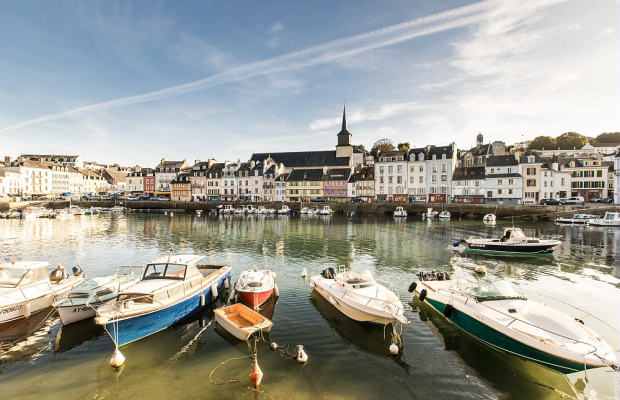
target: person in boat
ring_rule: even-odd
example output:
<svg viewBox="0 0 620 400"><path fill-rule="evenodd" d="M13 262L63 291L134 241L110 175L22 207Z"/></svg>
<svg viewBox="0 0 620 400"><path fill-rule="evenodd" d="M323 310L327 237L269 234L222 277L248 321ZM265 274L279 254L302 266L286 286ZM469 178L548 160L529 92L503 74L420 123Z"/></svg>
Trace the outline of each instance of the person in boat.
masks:
<svg viewBox="0 0 620 400"><path fill-rule="evenodd" d="M500 238L500 242L505 242L510 239L511 231L509 230L507 230L504 235Z"/></svg>

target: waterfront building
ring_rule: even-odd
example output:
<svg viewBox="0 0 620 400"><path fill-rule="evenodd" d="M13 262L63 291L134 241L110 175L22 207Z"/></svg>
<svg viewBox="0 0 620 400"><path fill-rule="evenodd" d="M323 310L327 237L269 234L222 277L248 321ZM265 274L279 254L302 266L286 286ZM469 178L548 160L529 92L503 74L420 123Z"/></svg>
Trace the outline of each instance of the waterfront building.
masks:
<svg viewBox="0 0 620 400"><path fill-rule="evenodd" d="M86 169L80 169L79 171L81 175L81 190L79 190L79 193L93 195L105 195L108 190L108 184L107 182L98 171L94 170Z"/></svg>
<svg viewBox="0 0 620 400"><path fill-rule="evenodd" d="M351 173L351 169L332 169L330 170L325 170L323 178L323 196L326 200L340 202L346 202L348 195L348 183Z"/></svg>
<svg viewBox="0 0 620 400"><path fill-rule="evenodd" d="M548 199L565 198L569 195L571 188L571 176L570 172L566 171L556 162L542 164L541 173L541 186L540 199ZM550 164L550 169L548 166Z"/></svg>
<svg viewBox="0 0 620 400"><path fill-rule="evenodd" d="M144 187L143 189L144 195L153 196L155 195L156 185L155 170L151 168L146 168L142 170L143 172L143 181Z"/></svg>
<svg viewBox="0 0 620 400"><path fill-rule="evenodd" d="M249 190L249 194L251 201L258 202L262 201L263 187L263 168L264 164L262 162L258 162L250 161L250 169Z"/></svg>
<svg viewBox="0 0 620 400"><path fill-rule="evenodd" d="M21 195L22 191L21 183L23 181L18 167L2 167L0 170L0 198L13 197L17 197Z"/></svg>
<svg viewBox="0 0 620 400"><path fill-rule="evenodd" d="M22 179L21 186L22 190L21 197L27 197L38 198L48 196L51 194L52 186L52 172L46 165L39 161L28 159L20 159L14 165L19 168L20 175Z"/></svg>
<svg viewBox="0 0 620 400"><path fill-rule="evenodd" d="M485 169L485 192L486 190L485 200L487 204L521 204L522 200L523 184L523 178L519 172L520 170L518 161L514 155L510 155L492 156L487 157Z"/></svg>
<svg viewBox="0 0 620 400"><path fill-rule="evenodd" d="M571 190L570 197L579 196L583 197L585 201L589 201L591 197L604 197L607 193L607 188L608 166L603 163L600 156L584 157L570 159L564 162L563 167L571 173Z"/></svg>
<svg viewBox="0 0 620 400"><path fill-rule="evenodd" d="M289 174L287 173L281 173L275 178L274 187L274 201L279 202L285 202L287 199L286 184ZM284 169L283 166L282 164L282 169Z"/></svg>
<svg viewBox="0 0 620 400"><path fill-rule="evenodd" d="M485 202L485 166L471 166L469 167L457 167L454 172L451 183L451 190L453 202L460 203L464 203L481 204Z"/></svg>
<svg viewBox="0 0 620 400"><path fill-rule="evenodd" d="M208 185L207 184L207 175L209 170L217 161L213 159L207 161L195 160L194 164L191 168L189 172L190 177L191 195L193 200L198 201L205 201L207 198Z"/></svg>
<svg viewBox="0 0 620 400"><path fill-rule="evenodd" d="M271 202L276 201L276 177L281 175L285 170L284 164L277 164L270 158L268 158L263 165L262 188L263 191L262 200ZM284 191L285 189L285 182L284 184Z"/></svg>
<svg viewBox="0 0 620 400"><path fill-rule="evenodd" d="M133 172L130 172L127 176L127 192L135 195L139 195L144 193L144 179L142 170L137 170Z"/></svg>
<svg viewBox="0 0 620 400"><path fill-rule="evenodd" d="M69 166L61 164L54 162L43 162L51 171L51 181L52 185L51 189L51 193L54 198L64 195L72 194L70 187Z"/></svg>
<svg viewBox="0 0 620 400"><path fill-rule="evenodd" d="M251 167L250 162L245 162L240 164L239 168L236 173L237 177L238 196L237 199L241 201L251 201L251 182L250 184L251 176Z"/></svg>
<svg viewBox="0 0 620 400"><path fill-rule="evenodd" d="M353 175L355 181L356 191L356 197L361 198L367 202L375 202L375 189L374 166L367 166L363 167Z"/></svg>
<svg viewBox="0 0 620 400"><path fill-rule="evenodd" d="M608 166L608 168L607 191L603 197L606 198L613 197L615 188L615 182L614 184L615 176L615 169L614 162L608 162L604 161L603 163Z"/></svg>
<svg viewBox="0 0 620 400"><path fill-rule="evenodd" d="M240 161L238 160L235 162L225 161L224 166L222 170L222 180L221 199L224 201L232 201L236 200L238 192L237 191L237 179L236 174L240 166Z"/></svg>
<svg viewBox="0 0 620 400"><path fill-rule="evenodd" d="M26 160L35 160L43 163L44 162L56 163L64 166L68 166L76 168L84 168L84 162L81 156L77 155L65 155L43 154L23 154L18 157L18 161L22 162Z"/></svg>
<svg viewBox="0 0 620 400"><path fill-rule="evenodd" d="M522 204L538 204L541 194L541 180L542 160L539 154L531 151L527 151L520 156L520 171L522 178L523 176Z"/></svg>
<svg viewBox="0 0 620 400"><path fill-rule="evenodd" d="M192 190L190 176L190 172L182 172L173 179L170 184L171 186L171 201L191 201L192 197Z"/></svg>
<svg viewBox="0 0 620 400"><path fill-rule="evenodd" d="M186 160L180 161L166 161L163 157L160 163L155 170L155 180L156 188L155 195L159 197L170 197L171 192L170 183L176 176L182 172L188 171L190 168L187 164Z"/></svg>
<svg viewBox="0 0 620 400"><path fill-rule="evenodd" d="M401 202L408 202L408 196L406 192L407 178L407 161L406 157L407 151L386 151L378 154L375 160L375 192L377 201Z"/></svg>
<svg viewBox="0 0 620 400"><path fill-rule="evenodd" d="M618 150L615 157L614 164L615 162L614 173L615 177L614 192L614 203L616 204L620 204L620 150Z"/></svg>
<svg viewBox="0 0 620 400"><path fill-rule="evenodd" d="M220 201L221 199L222 173L225 163L213 163L210 167L206 173L206 201Z"/></svg>
<svg viewBox="0 0 620 400"><path fill-rule="evenodd" d="M407 190L409 202L427 202L427 190L426 159L430 146L410 149L408 153L408 161L407 165L408 169L408 179Z"/></svg>
<svg viewBox="0 0 620 400"><path fill-rule="evenodd" d="M445 203L450 202L451 196L451 181L457 162L457 150L456 145L453 141L450 145L437 147L433 146L429 147L427 154L426 161L427 201L430 203Z"/></svg>
<svg viewBox="0 0 620 400"><path fill-rule="evenodd" d="M292 202L309 201L315 198L324 198L324 193L323 189L324 173L327 170L319 169L296 169L289 174L286 183L286 190L287 194L286 201Z"/></svg>
<svg viewBox="0 0 620 400"><path fill-rule="evenodd" d="M113 193L124 193L128 191L127 184L127 172L121 171L114 169L103 169L101 172L102 177L108 182L109 186L109 190Z"/></svg>
<svg viewBox="0 0 620 400"><path fill-rule="evenodd" d="M347 201L351 201L354 198L358 197L357 195L356 174L352 172L350 173L349 179L347 183Z"/></svg>

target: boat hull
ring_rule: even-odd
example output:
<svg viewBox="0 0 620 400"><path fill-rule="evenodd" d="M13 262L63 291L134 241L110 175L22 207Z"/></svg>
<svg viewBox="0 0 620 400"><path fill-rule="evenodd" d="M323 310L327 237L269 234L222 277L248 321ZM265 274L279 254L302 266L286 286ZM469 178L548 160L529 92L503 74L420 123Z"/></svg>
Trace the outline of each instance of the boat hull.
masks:
<svg viewBox="0 0 620 400"><path fill-rule="evenodd" d="M67 325L90 318L94 318L96 314L95 309L101 304L94 304L88 306L83 304L82 305L68 306L61 306L57 307L58 313L63 325Z"/></svg>
<svg viewBox="0 0 620 400"><path fill-rule="evenodd" d="M528 255L535 254L552 254L559 245L557 244L548 244L526 245L528 246L520 245L488 244L480 243L471 243L467 242L465 245L467 251L494 254L514 254L519 255L524 254Z"/></svg>
<svg viewBox="0 0 620 400"><path fill-rule="evenodd" d="M273 288L262 292L251 292L241 291L237 290L238 300L252 308L258 307L270 299L273 295Z"/></svg>
<svg viewBox="0 0 620 400"><path fill-rule="evenodd" d="M118 347L128 344L165 329L187 318L208 306L213 300L211 285L209 285L191 296L169 306L147 313L111 321L103 326ZM224 282L231 277L230 270L216 281L219 294L224 287ZM201 296L204 295L205 300L204 305L201 305Z"/></svg>

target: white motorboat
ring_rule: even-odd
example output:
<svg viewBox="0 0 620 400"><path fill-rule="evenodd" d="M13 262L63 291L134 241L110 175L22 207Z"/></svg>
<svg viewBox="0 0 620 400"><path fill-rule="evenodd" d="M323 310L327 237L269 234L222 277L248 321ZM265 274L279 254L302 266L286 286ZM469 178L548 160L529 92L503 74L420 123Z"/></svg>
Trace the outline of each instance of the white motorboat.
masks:
<svg viewBox="0 0 620 400"><path fill-rule="evenodd" d="M217 323L234 336L240 340L247 340L253 334L259 332L269 332L273 326L273 322L259 313L240 303L215 309L214 313Z"/></svg>
<svg viewBox="0 0 620 400"><path fill-rule="evenodd" d="M453 244L455 248L460 244L464 244L467 251L497 254L550 254L561 245L558 237L553 237L548 239L542 238L527 237L521 229L512 227L513 228L505 228L503 234L500 238L475 238L463 239Z"/></svg>
<svg viewBox="0 0 620 400"><path fill-rule="evenodd" d="M398 208L397 206L394 212L394 217L407 217L407 212L403 207L399 206Z"/></svg>
<svg viewBox="0 0 620 400"><path fill-rule="evenodd" d="M439 213L438 216L441 219L450 219L451 217L451 213L447 211L443 211Z"/></svg>
<svg viewBox="0 0 620 400"><path fill-rule="evenodd" d="M74 215L83 215L85 214L85 210L80 207L76 205L71 205L69 208L69 212Z"/></svg>
<svg viewBox="0 0 620 400"><path fill-rule="evenodd" d="M220 212L223 214L228 215L233 214L235 210L231 204L228 204L224 205Z"/></svg>
<svg viewBox="0 0 620 400"><path fill-rule="evenodd" d="M117 347L119 347L160 331L190 316L204 308L215 299L223 288L228 288L231 272L230 267L221 265L199 265L198 262L204 257L194 255L163 256L147 264L141 281L119 293L116 300L100 306L96 311L95 323L103 326Z"/></svg>
<svg viewBox="0 0 620 400"><path fill-rule="evenodd" d="M327 206L323 206L323 208L319 210L319 215L331 215L333 211L332 210L330 206L326 205Z"/></svg>
<svg viewBox="0 0 620 400"><path fill-rule="evenodd" d="M425 303L447 319L451 324L480 342L495 349L539 364L562 373L571 373L590 368L609 366L617 367L617 357L609 345L581 321L570 317L544 304L530 300L523 294L516 292L507 281L484 281L452 280L445 274L428 274L420 273L419 280L410 286L410 291L414 291L420 301ZM582 311L580 315L588 315Z"/></svg>
<svg viewBox="0 0 620 400"><path fill-rule="evenodd" d="M483 221L485 222L492 223L496 222L496 215L492 213L490 213L483 216Z"/></svg>
<svg viewBox="0 0 620 400"><path fill-rule="evenodd" d="M616 227L620 227L620 213L616 212L606 212L603 218L599 218L591 220L587 223L592 226L603 226Z"/></svg>
<svg viewBox="0 0 620 400"><path fill-rule="evenodd" d="M236 214L240 215L247 214L247 207L245 206L240 206L242 207L235 208L233 212Z"/></svg>
<svg viewBox="0 0 620 400"><path fill-rule="evenodd" d="M593 220L597 218L597 216L588 214L573 214L573 216L569 217L556 217L555 222L560 223L583 224L589 223L592 219Z"/></svg>
<svg viewBox="0 0 620 400"><path fill-rule="evenodd" d="M58 300L64 297L74 287L84 282L85 278L79 269L75 271L75 276L69 276L60 265L48 275L48 263L39 261L17 261L10 264L0 264L0 324L23 318L28 318L33 314L51 306Z"/></svg>
<svg viewBox="0 0 620 400"><path fill-rule="evenodd" d="M291 214L290 213L290 209L288 205L282 205L282 207L278 210L278 214L285 215Z"/></svg>
<svg viewBox="0 0 620 400"><path fill-rule="evenodd" d="M351 271L341 265L336 273L335 268L326 268L321 274L310 277L310 286L341 312L351 319L361 322L367 322L385 325L398 321L405 324L410 323L404 315L405 307L400 300L398 294L391 290L376 282L370 271Z"/></svg>
<svg viewBox="0 0 620 400"><path fill-rule="evenodd" d="M121 266L115 274L110 276L93 278L72 289L65 298L55 304L56 309L63 324L67 325L82 320L95 317L95 310L105 303L117 297L118 293L130 287L135 284L140 280L142 273L142 267Z"/></svg>
<svg viewBox="0 0 620 400"><path fill-rule="evenodd" d="M422 218L425 219L423 218L431 219L437 216L440 213L437 211L433 211L433 209L429 207L428 209L427 207L427 211L426 213L422 213Z"/></svg>
<svg viewBox="0 0 620 400"><path fill-rule="evenodd" d="M302 207L300 211L300 214L305 215L305 214L309 214L310 210L310 208L308 207Z"/></svg>
<svg viewBox="0 0 620 400"><path fill-rule="evenodd" d="M245 207L246 209L246 214L255 214L256 212L256 208L253 207L255 206L249 205Z"/></svg>
<svg viewBox="0 0 620 400"><path fill-rule="evenodd" d="M260 215L267 214L266 208L263 206L258 206L255 211L256 214L262 214Z"/></svg>

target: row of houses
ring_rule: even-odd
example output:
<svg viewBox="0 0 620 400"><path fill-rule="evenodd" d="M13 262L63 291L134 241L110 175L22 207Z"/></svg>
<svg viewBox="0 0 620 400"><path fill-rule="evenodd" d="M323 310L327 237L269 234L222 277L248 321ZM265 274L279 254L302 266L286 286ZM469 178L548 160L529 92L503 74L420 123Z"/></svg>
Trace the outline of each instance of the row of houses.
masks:
<svg viewBox="0 0 620 400"><path fill-rule="evenodd" d="M346 121L346 110L343 110L342 124L334 150L321 151L254 153L247 161L195 160L192 166L186 160L174 161L162 159L155 168L130 168L112 167L84 161L78 156L38 155L23 155L15 162L0 169L0 195L42 196L46 195L121 192L128 194L170 198L179 201L250 201L261 202L306 201L320 199L344 202L356 199L369 201L450 203L532 204L546 198L584 197L586 201L594 197L614 197L617 204L620 181L620 145L610 144L604 148L611 153L603 155L596 146L573 153L539 152L522 152L507 148L504 142L485 143L481 133L476 137L476 145L467 150L457 148L455 142L442 146L431 145L378 152L374 157L354 146Z"/></svg>

